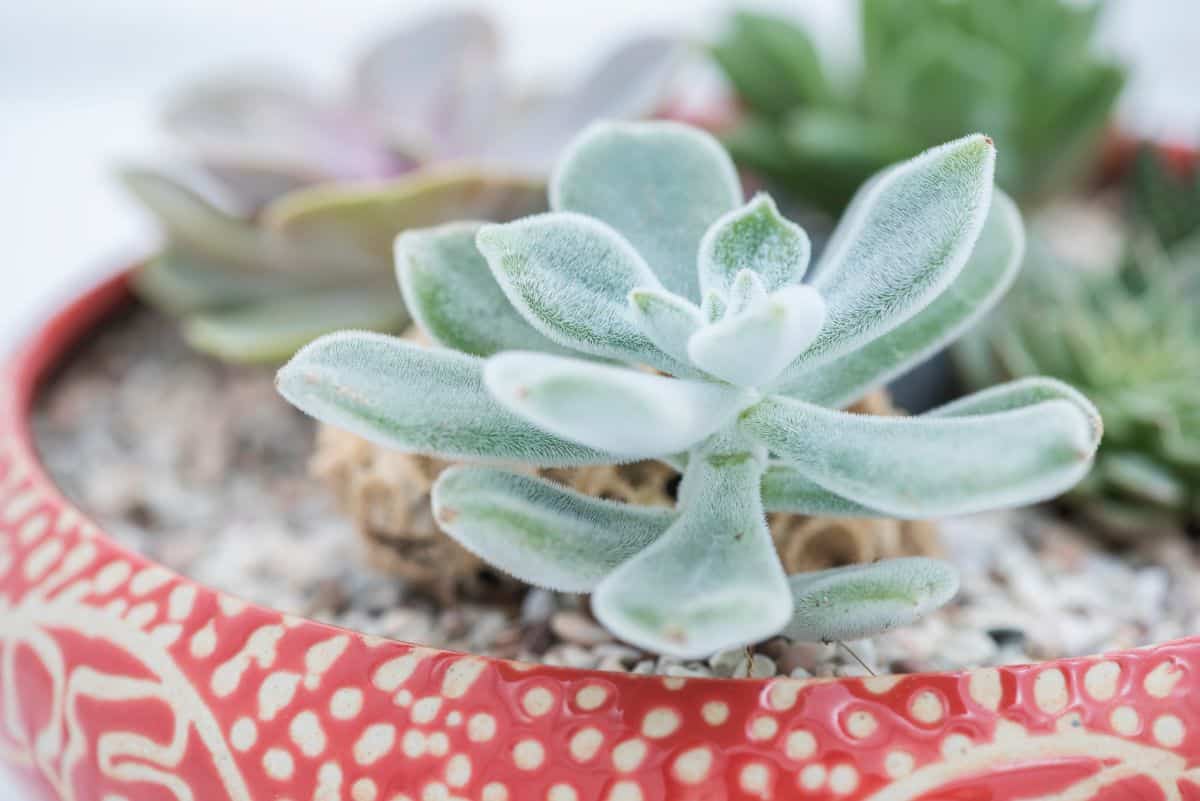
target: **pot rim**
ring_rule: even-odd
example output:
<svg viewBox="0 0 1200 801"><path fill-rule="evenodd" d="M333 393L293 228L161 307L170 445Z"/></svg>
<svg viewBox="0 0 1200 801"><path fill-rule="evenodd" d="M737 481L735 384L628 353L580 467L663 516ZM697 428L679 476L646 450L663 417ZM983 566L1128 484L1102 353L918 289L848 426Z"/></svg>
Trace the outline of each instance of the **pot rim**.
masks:
<svg viewBox="0 0 1200 801"><path fill-rule="evenodd" d="M36 488L94 530L97 539L124 559L144 567L159 567L175 579L213 596L234 598L247 609L274 615L283 614L271 607L241 599L237 594L220 590L164 566L113 538L58 487L41 460L32 429L32 410L43 387L80 339L121 306L132 300L131 277L138 264L134 263L92 285L42 320L7 357L0 372L4 380L0 398L0 420L13 420L13 449L17 458L27 465ZM617 674L607 671L521 662L481 654L427 646L421 643L384 638L300 616L292 616L308 625L360 639L381 640L400 645L419 647L432 653L458 657L469 656L492 665L508 665L554 672L573 679L619 677L642 685L661 685L666 676L655 674ZM1200 646L1200 634L1134 648L1012 665L1005 668L1022 669L1090 662L1099 658L1116 659L1157 648L1185 645ZM760 678L686 677L690 681L764 687L787 676ZM879 674L883 677L940 677L962 679L990 667L902 674ZM857 683L867 677L816 677L800 680L806 683Z"/></svg>

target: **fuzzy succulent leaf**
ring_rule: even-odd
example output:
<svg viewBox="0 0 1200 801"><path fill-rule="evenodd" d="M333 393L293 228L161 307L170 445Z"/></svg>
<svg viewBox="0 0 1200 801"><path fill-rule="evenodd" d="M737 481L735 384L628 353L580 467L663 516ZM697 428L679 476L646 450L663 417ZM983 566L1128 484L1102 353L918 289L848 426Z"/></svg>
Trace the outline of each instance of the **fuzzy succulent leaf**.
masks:
<svg viewBox="0 0 1200 801"><path fill-rule="evenodd" d="M1100 437L1099 414L1081 395L1058 382L1034 380L1003 385L915 418L882 417L845 413L773 395L741 414L741 428L807 477L832 493L900 518L937 517L1036 502L1058 495L1078 482L1090 468Z"/></svg>
<svg viewBox="0 0 1200 801"><path fill-rule="evenodd" d="M452 12L434 15L413 26L406 27L383 39L360 60L355 76L357 103L386 135L390 146L404 153L423 158L458 156L478 150L492 133L507 99L502 73L498 68L499 50L496 32L489 19L476 12Z"/></svg>
<svg viewBox="0 0 1200 801"><path fill-rule="evenodd" d="M731 159L717 141L705 133L671 121L635 124L597 123L578 136L563 156L549 183L551 208L588 215L611 225L633 245L670 291L692 300L700 299L697 257L700 241L709 227L721 216L742 204L741 186Z"/></svg>
<svg viewBox="0 0 1200 801"><path fill-rule="evenodd" d="M869 390L903 374L954 340L1000 301L1018 272L1024 252L1024 232L1019 211L1008 196L997 190L983 228L967 263L952 284L927 306L907 321L838 360L792 376L788 383L777 388L781 392L803 400L837 408L845 406Z"/></svg>
<svg viewBox="0 0 1200 801"><path fill-rule="evenodd" d="M494 401L483 385L483 359L451 351L423 348L393 337L373 333L348 331L324 336L302 348L277 374L277 388L287 400L313 417L387 447L450 458L522 461L548 466L562 466L618 463L621 458L568 442L527 423Z"/></svg>
<svg viewBox="0 0 1200 801"><path fill-rule="evenodd" d="M589 592L616 567L654 542L678 516L674 509L632 505L594 498L545 480L487 467L457 466L441 472L431 492L434 516L440 527L471 552L524 582L562 592Z"/></svg>
<svg viewBox="0 0 1200 801"><path fill-rule="evenodd" d="M801 281L807 269L811 250L809 238L802 228L783 218L771 197L761 193L745 205L728 213L709 228L701 241L699 249L699 277L701 292L706 293L712 289L727 294L735 278L742 270L751 270L760 276L768 293Z"/></svg>
<svg viewBox="0 0 1200 801"><path fill-rule="evenodd" d="M713 291L705 292L701 307L701 316L705 323L714 323L721 319L727 312L727 303L720 293Z"/></svg>
<svg viewBox="0 0 1200 801"><path fill-rule="evenodd" d="M819 294L810 286L792 285L779 290L763 300L736 314L731 313L720 321L706 326L695 333L688 342L688 352L693 363L713 375L738 386L761 386L771 381L814 341L825 320L825 306Z"/></svg>
<svg viewBox="0 0 1200 801"><path fill-rule="evenodd" d="M383 286L363 286L320 290L290 295L284 294L251 304L193 314L183 321L183 336L193 348L231 363L280 364L318 336L348 329L358 329L390 333L400 331L409 320L404 304Z"/></svg>
<svg viewBox="0 0 1200 801"><path fill-rule="evenodd" d="M528 349L554 353L565 350L533 328L509 303L475 244L476 234L485 222L461 222L402 233L396 240L395 252L398 281L406 304L418 325L437 344L473 355L486 357L502 350Z"/></svg>
<svg viewBox="0 0 1200 801"><path fill-rule="evenodd" d="M737 316L755 307L762 306L767 301L768 293L765 285L761 277L757 272L748 269L738 272L731 284L727 298L727 305L722 317Z"/></svg>
<svg viewBox="0 0 1200 801"><path fill-rule="evenodd" d="M817 516L838 517L887 517L885 513L834 494L809 478L787 462L772 459L763 475L761 489L762 501L766 511Z"/></svg>
<svg viewBox="0 0 1200 801"><path fill-rule="evenodd" d="M545 207L542 185L531 179L451 167L437 167L418 170L388 181L361 185L324 185L293 192L270 204L265 210L263 223L276 237L299 250L319 246L334 249L344 262L343 268L375 274L386 274L392 271L394 239L402 231L441 224L454 219L508 220L539 211Z"/></svg>
<svg viewBox="0 0 1200 801"><path fill-rule="evenodd" d="M629 292L629 300L635 319L643 332L659 349L683 363L689 361L688 344L690 337L704 325L704 318L701 310L687 300L662 289L639 288Z"/></svg>
<svg viewBox="0 0 1200 801"><path fill-rule="evenodd" d="M726 425L754 398L751 392L720 384L671 378L575 359L530 352L511 351L489 358L484 373L487 388L501 405L538 427L566 439L631 459L654 458L684 451Z"/></svg>
<svg viewBox="0 0 1200 801"><path fill-rule="evenodd" d="M485 226L477 236L477 245L510 303L537 329L556 343L586 354L629 362L648 364L671 373L686 372L685 367L658 348L642 330L637 314L628 301L629 292L639 288L658 288L660 284L648 265L621 235L602 222L578 214L553 212L502 225Z"/></svg>
<svg viewBox="0 0 1200 801"><path fill-rule="evenodd" d="M874 636L898 627L910 625L953 598L959 587L959 578L954 566L941 560L911 557L796 574L788 578L796 611L783 633L797 640L828 642L859 639Z"/></svg>
<svg viewBox="0 0 1200 801"><path fill-rule="evenodd" d="M621 639L663 654L684 658L701 657L723 648L753 642L776 633L790 618L792 607L787 580L768 531L757 490L764 454L723 436L689 461L680 489L680 516L657 540L603 579L592 596L593 609L602 623Z"/></svg>
<svg viewBox="0 0 1200 801"><path fill-rule="evenodd" d="M892 168L868 184L841 223L815 269L812 285L820 292L827 305L826 324L809 350L790 368L782 383L790 383L790 375L835 359L892 330L923 309L955 280L968 258L988 212L992 196L995 149L990 139L974 134L930 150L916 158Z"/></svg>

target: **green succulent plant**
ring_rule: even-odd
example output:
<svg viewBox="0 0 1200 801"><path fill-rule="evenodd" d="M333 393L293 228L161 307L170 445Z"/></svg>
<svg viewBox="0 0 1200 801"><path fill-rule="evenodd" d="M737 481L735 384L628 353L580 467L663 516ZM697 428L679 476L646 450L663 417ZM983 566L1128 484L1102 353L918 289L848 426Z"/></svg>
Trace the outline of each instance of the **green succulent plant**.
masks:
<svg viewBox="0 0 1200 801"><path fill-rule="evenodd" d="M1053 376L1077 386L1097 403L1107 427L1095 470L1066 497L1114 535L1127 537L1200 525L1200 316L1200 187L1190 175L1175 173L1149 150L1139 156L1127 184L1128 242L1124 256L1112 264L1086 268L1064 262L1043 244L1033 248L1022 278L1001 308L956 347L955 357L969 383L978 387L1033 374Z"/></svg>
<svg viewBox="0 0 1200 801"><path fill-rule="evenodd" d="M1163 153L1153 146L1145 144L1139 147L1134 157L1130 173L1126 180L1126 197L1129 216L1134 226L1153 236L1165 249L1172 249L1200 234L1200 171L1194 162L1189 165L1176 165Z"/></svg>
<svg viewBox="0 0 1200 801"><path fill-rule="evenodd" d="M954 514L1051 498L1087 473L1101 430L1090 402L1061 382L1035 378L997 387L912 419L855 415L837 409L943 346L996 301L1014 275L1024 244L1020 218L1009 198L993 190L994 146L980 134L955 141L880 173L860 193L806 282L810 245L803 229L782 218L766 194L745 202L732 162L713 137L678 123L594 125L570 146L550 179L550 212L505 224L459 223L401 235L396 242L397 271L406 301L436 348L366 332L342 332L319 338L298 353L277 375L280 392L304 412L382 445L454 459L557 466L659 459L683 471L676 508L644 508L584 496L554 483L491 466L461 465L444 472L433 489L434 517L447 533L494 565L529 583L568 592L591 592L593 611L617 636L648 649L688 658L760 640L788 628L797 636L834 641L904 624L953 595L957 581L950 566L928 560L894 560L834 573L786 577L766 525L764 512L916 518Z"/></svg>
<svg viewBox="0 0 1200 801"><path fill-rule="evenodd" d="M317 334L351 327L398 332L409 319L395 292L391 266L391 242L398 232L461 218L506 220L544 209L544 179L556 155L575 132L594 119L638 117L654 111L681 50L677 41L651 36L632 40L607 59L570 94L535 101L517 96L503 80L495 31L487 19L471 12L437 15L385 39L361 58L348 96L328 100L293 80L255 69L185 87L167 106L163 127L187 155L190 169L169 171L135 166L121 172L124 184L161 224L166 246L137 273L135 285L145 299L182 320L184 334L194 347L231 361L280 363Z"/></svg>
<svg viewBox="0 0 1200 801"><path fill-rule="evenodd" d="M1105 126L1124 79L1123 69L1092 52L1091 45L1100 5L1051 0L862 0L860 4L863 65L847 83L828 79L808 32L784 17L748 11L737 12L713 52L745 107L745 116L726 140L737 161L768 176L798 197L836 216L862 181L886 165L935 144L978 130L990 130L1005 156L996 173L999 185L1023 201L1057 191L1080 169Z"/></svg>

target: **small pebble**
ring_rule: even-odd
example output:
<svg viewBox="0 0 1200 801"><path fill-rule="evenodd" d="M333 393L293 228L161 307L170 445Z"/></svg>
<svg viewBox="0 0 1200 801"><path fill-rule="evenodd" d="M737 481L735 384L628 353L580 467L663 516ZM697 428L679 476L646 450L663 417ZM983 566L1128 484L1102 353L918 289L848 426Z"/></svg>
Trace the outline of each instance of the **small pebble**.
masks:
<svg viewBox="0 0 1200 801"><path fill-rule="evenodd" d="M767 678L777 675L775 662L769 657L759 654L754 654L752 659L743 658L742 663L733 671L732 678Z"/></svg>
<svg viewBox="0 0 1200 801"><path fill-rule="evenodd" d="M526 593L521 606L521 622L527 624L547 622L554 615L557 605L554 593L542 588L532 588Z"/></svg>
<svg viewBox="0 0 1200 801"><path fill-rule="evenodd" d="M744 668L747 658L746 650L742 648L735 648L717 652L708 660L708 664L714 675L721 677L732 677L739 667Z"/></svg>
<svg viewBox="0 0 1200 801"><path fill-rule="evenodd" d="M777 658L781 671L789 673L797 669L802 669L811 674L819 664L830 659L834 651L834 645L816 642L795 642L781 651Z"/></svg>
<svg viewBox="0 0 1200 801"><path fill-rule="evenodd" d="M566 641L586 646L592 646L611 641L613 636L604 628L577 611L562 611L554 614L550 620L551 629L557 636Z"/></svg>

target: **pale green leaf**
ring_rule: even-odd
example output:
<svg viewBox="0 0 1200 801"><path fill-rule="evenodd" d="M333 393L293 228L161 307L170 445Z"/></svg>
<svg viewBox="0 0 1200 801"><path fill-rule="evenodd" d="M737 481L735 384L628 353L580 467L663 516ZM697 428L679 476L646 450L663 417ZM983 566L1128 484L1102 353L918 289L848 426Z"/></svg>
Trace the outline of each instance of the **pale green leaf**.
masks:
<svg viewBox="0 0 1200 801"><path fill-rule="evenodd" d="M720 294L714 291L709 291L704 294L701 309L702 318L705 323L715 323L725 315L727 308L726 302Z"/></svg>
<svg viewBox="0 0 1200 801"><path fill-rule="evenodd" d="M271 247L254 225L219 208L203 195L172 177L149 169L127 168L119 172L119 177L126 189L152 213L163 228L169 243L232 271L262 272L270 266L273 255Z"/></svg>
<svg viewBox="0 0 1200 801"><path fill-rule="evenodd" d="M580 212L606 222L622 234L644 258L669 290L696 302L700 298L697 265L699 244L705 232L719 217L741 204L741 187L731 159L716 140L701 131L671 121L632 124L598 123L576 138L562 158L551 180L550 199L553 210Z"/></svg>
<svg viewBox="0 0 1200 801"><path fill-rule="evenodd" d="M791 575L789 581L795 607L794 616L782 633L796 640L829 642L860 639L878 635L898 627L910 625L951 600L958 592L959 578L954 566L941 560L911 557Z"/></svg>
<svg viewBox="0 0 1200 801"><path fill-rule="evenodd" d="M361 329L391 333L399 332L409 320L402 301L387 287L369 286L322 290L299 294L281 293L275 297L232 308L199 313L184 319L183 333L188 343L198 350L230 362L279 364L289 358L300 348L319 336L346 329Z"/></svg>
<svg viewBox="0 0 1200 801"><path fill-rule="evenodd" d="M655 458L685 450L732 421L738 411L753 399L753 393L721 384L664 377L625 368L536 353L512 351L489 358L484 374L487 387L499 403L539 427L566 439L630 458Z"/></svg>
<svg viewBox="0 0 1200 801"><path fill-rule="evenodd" d="M791 618L792 606L787 580L768 531L757 491L764 454L722 437L721 442L691 457L680 488L680 517L659 539L622 565L600 583L592 598L593 611L615 635L640 647L679 658L699 658L719 650L755 642L776 634Z"/></svg>
<svg viewBox="0 0 1200 801"><path fill-rule="evenodd" d="M483 359L448 350L423 348L391 336L351 331L326 335L304 347L278 372L277 388L296 407L324 422L356 434L382 446L449 458L521 461L544 466L561 466L617 463L619 458L562 440L527 423L494 401L483 385Z"/></svg>
<svg viewBox="0 0 1200 801"><path fill-rule="evenodd" d="M690 302L665 290L641 288L629 292L629 300L636 320L643 332L659 349L683 363L689 361L688 348L688 339L705 324L700 309Z"/></svg>
<svg viewBox="0 0 1200 801"><path fill-rule="evenodd" d="M397 273L404 300L415 320L435 343L474 355L485 356L507 349L530 349L548 352L559 352L564 350L530 325L509 303L475 244L475 237L483 222L458 222L432 228L405 232L397 238L395 248Z"/></svg>
<svg viewBox="0 0 1200 801"><path fill-rule="evenodd" d="M671 373L686 372L686 367L660 350L642 330L637 313L627 298L633 289L652 289L660 286L654 274L630 244L605 223L577 214L559 212L539 215L503 225L486 226L478 233L477 244L510 303L538 330L561 345L591 355L631 362L648 364Z"/></svg>
<svg viewBox="0 0 1200 801"><path fill-rule="evenodd" d="M431 167L412 172L391 180L367 184L337 184L318 186L293 192L269 205L263 213L264 225L280 239L298 249L319 248L337 255L344 269L355 269L375 274L391 273L395 236L408 229L428 227L461 219L508 220L545 209L544 191L540 183L531 179L454 167Z"/></svg>
<svg viewBox="0 0 1200 801"><path fill-rule="evenodd" d="M738 314L730 314L720 321L704 327L691 337L688 344L688 352L693 363L713 375L740 386L760 386L771 381L801 352L815 339L824 321L825 308L820 295L809 286L793 285L779 290L763 301Z"/></svg>
<svg viewBox="0 0 1200 801"><path fill-rule="evenodd" d="M816 516L843 517L885 517L889 515L837 495L825 489L807 477L790 464L776 460L772 460L762 478L761 487L762 501L766 511Z"/></svg>
<svg viewBox="0 0 1200 801"><path fill-rule="evenodd" d="M1098 413L1084 398L1058 382L1032 379L996 387L920 417L910 418L850 414L772 395L741 415L741 428L818 485L839 496L896 517L935 517L1031 503L1054 497L1077 483L1089 470L1100 436Z"/></svg>
<svg viewBox="0 0 1200 801"><path fill-rule="evenodd" d="M777 390L801 399L834 407L843 407L874 387L885 384L930 357L973 325L996 304L1008 289L1019 270L1024 252L1024 234L1019 212L1010 198L997 189L985 223L973 252L956 280L932 302L912 318L874 340L834 361L791 376L789 383Z"/></svg>
<svg viewBox="0 0 1200 801"><path fill-rule="evenodd" d="M715 290L726 293L741 270L751 270L760 276L768 293L799 282L807 270L811 248L808 236L803 229L781 216L774 201L767 194L759 194L747 204L726 214L710 227L699 245L699 277L701 292Z"/></svg>
<svg viewBox="0 0 1200 801"><path fill-rule="evenodd" d="M203 257L174 248L169 248L142 265L133 275L133 288L143 299L170 314L183 314L200 310L225 308L258 300L266 300L295 288L295 284L304 285L303 281L294 282L284 274L259 273L231 270L211 263Z"/></svg>
<svg viewBox="0 0 1200 801"><path fill-rule="evenodd" d="M768 296L766 287L761 277L757 272L748 269L740 271L734 278L729 289L725 317L740 315L748 310L764 305Z"/></svg>
<svg viewBox="0 0 1200 801"><path fill-rule="evenodd" d="M927 306L955 280L970 254L986 217L992 196L995 150L990 138L974 134L930 150L909 161L889 169L869 183L842 220L815 269L812 283L828 304L827 323L817 340L789 371L785 381L790 382L790 374L835 359L892 330Z"/></svg>
<svg viewBox="0 0 1200 801"><path fill-rule="evenodd" d="M440 527L471 552L522 581L562 592L590 592L612 570L656 540L678 515L672 508L638 506L593 498L544 480L487 467L455 466L441 473L431 493L434 516Z"/></svg>

